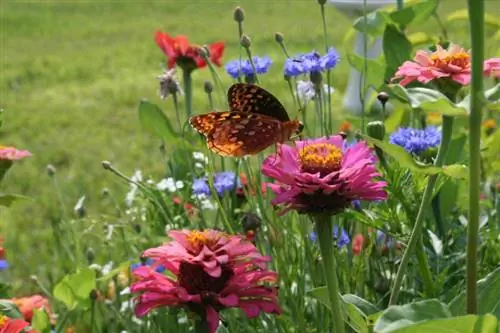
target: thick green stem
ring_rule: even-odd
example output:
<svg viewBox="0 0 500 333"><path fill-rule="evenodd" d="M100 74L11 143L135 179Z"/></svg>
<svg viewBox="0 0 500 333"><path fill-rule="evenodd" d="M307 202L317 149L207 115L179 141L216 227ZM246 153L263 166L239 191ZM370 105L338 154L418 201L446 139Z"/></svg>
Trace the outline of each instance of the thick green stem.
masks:
<svg viewBox="0 0 500 333"><path fill-rule="evenodd" d="M339 286L336 269L336 264L333 247L333 226L332 221L329 216L319 216L314 220L319 242L325 276L327 284L334 327L334 333L345 333L345 328L343 316L343 309L341 303Z"/></svg>
<svg viewBox="0 0 500 333"><path fill-rule="evenodd" d="M413 229L406 249L401 260L392 289L389 304L392 305L396 305L402 283L410 257L412 256L414 250L418 244L422 244L421 239L422 235L421 233L425 218L427 212L432 198L433 191L438 175L437 174L429 176L427 185L424 191L422 199ZM443 116L442 138L441 143L434 165L438 167L442 166L452 137L453 125L453 118L448 116ZM423 277L427 276L426 272Z"/></svg>
<svg viewBox="0 0 500 333"><path fill-rule="evenodd" d="M421 236L419 242L417 245L416 251L417 261L419 266L420 274L423 280L425 292L426 297L431 298L436 296L435 287L433 280L432 273L426 256L424 251L424 247L422 238Z"/></svg>
<svg viewBox="0 0 500 333"><path fill-rule="evenodd" d="M185 95L185 108L186 116L187 118L191 117L192 113L192 83L191 72L193 71L184 69L182 70L183 74L184 93Z"/></svg>
<svg viewBox="0 0 500 333"><path fill-rule="evenodd" d="M484 101L483 80L484 40L484 0L468 0L469 20L472 51L471 60L471 70L472 74L471 83L471 92L469 126L469 206L468 232L467 255L467 289L466 293L467 303L467 313L474 314L477 312L477 253L480 210L480 176L481 172L480 163L480 149L482 110Z"/></svg>

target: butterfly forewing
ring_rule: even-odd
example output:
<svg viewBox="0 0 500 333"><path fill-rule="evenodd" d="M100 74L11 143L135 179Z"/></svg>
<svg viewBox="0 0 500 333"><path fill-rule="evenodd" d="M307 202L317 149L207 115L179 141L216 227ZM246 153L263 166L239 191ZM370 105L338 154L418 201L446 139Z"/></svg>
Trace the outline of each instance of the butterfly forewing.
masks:
<svg viewBox="0 0 500 333"><path fill-rule="evenodd" d="M242 83L236 83L229 88L228 93L228 100L231 112L232 111L251 113L256 113L271 117L283 122L289 121L290 119L283 105L272 94L260 87L255 85Z"/></svg>
<svg viewBox="0 0 500 333"><path fill-rule="evenodd" d="M250 114L241 112L222 112L218 113L211 113L192 117L190 121L193 127L206 136L207 142L207 146L213 151L223 156L241 157L247 155L252 155L256 154L275 143L279 140L281 131L281 125L280 121L263 115ZM212 130L206 131L209 127Z"/></svg>

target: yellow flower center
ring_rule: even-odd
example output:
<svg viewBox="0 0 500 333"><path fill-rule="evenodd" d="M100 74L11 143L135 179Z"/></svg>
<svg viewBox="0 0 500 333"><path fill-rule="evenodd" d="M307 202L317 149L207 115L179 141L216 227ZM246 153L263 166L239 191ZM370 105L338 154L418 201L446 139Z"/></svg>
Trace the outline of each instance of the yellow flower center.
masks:
<svg viewBox="0 0 500 333"><path fill-rule="evenodd" d="M451 65L463 68L466 68L470 63L470 55L465 52L459 52L454 54L449 54L444 56L437 54L432 54L430 57L435 67L442 67L446 66Z"/></svg>
<svg viewBox="0 0 500 333"><path fill-rule="evenodd" d="M204 245L212 249L222 236L226 235L224 233L218 232L212 230L200 231L191 231L187 237L187 240L191 247L195 252L200 252Z"/></svg>
<svg viewBox="0 0 500 333"><path fill-rule="evenodd" d="M318 144L312 144L304 147L299 153L299 160L301 164L301 168L302 172L327 174L339 170L341 167L342 159L343 155L341 149L332 144L326 143L322 143Z"/></svg>
<svg viewBox="0 0 500 333"><path fill-rule="evenodd" d="M3 327L8 321L8 317L4 316L5 315L0 315L0 328L4 328Z"/></svg>

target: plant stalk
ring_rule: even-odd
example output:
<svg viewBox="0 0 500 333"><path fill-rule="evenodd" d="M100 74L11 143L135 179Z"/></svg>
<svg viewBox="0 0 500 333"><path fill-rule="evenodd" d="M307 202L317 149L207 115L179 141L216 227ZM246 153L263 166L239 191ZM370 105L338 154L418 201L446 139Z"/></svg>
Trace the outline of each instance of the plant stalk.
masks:
<svg viewBox="0 0 500 333"><path fill-rule="evenodd" d="M185 108L186 116L187 118L191 117L192 113L192 81L191 72L193 71L184 69L182 71L183 75L183 79L185 98L184 100L185 104Z"/></svg>
<svg viewBox="0 0 500 333"><path fill-rule="evenodd" d="M431 201L432 200L433 190L437 180L438 174L434 174L429 176L427 185L424 191L422 199L413 229L406 249L401 260L391 292L389 303L389 305L393 305L397 303L398 298L403 279L406 273L406 269L410 258L413 254L413 252L417 245L422 244L422 229L427 211ZM438 153L435 161L434 166L439 167L443 165L449 146L452 137L453 125L453 117L447 116L443 116L442 138Z"/></svg>
<svg viewBox="0 0 500 333"><path fill-rule="evenodd" d="M466 283L467 287L466 294L467 313L472 314L477 313L477 254L480 211L480 184L481 164L480 149L482 110L484 102L483 81L484 39L484 0L468 0L469 21L472 51L471 60L471 92L469 126L469 208L467 252L467 263L466 268L467 272Z"/></svg>

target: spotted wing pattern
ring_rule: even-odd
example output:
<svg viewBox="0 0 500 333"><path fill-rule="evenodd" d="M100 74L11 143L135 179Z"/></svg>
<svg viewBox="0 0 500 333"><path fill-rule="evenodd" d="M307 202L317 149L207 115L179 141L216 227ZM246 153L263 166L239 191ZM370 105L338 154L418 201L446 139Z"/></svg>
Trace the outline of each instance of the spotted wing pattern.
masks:
<svg viewBox="0 0 500 333"><path fill-rule="evenodd" d="M206 114L198 115L191 118L190 123L195 129L206 137L208 148L222 156L241 157L247 155L253 155L278 142L281 136L281 121L264 115L240 112L213 112Z"/></svg>
<svg viewBox="0 0 500 333"><path fill-rule="evenodd" d="M233 111L251 113L256 113L277 119L282 122L286 122L290 120L288 114L283 106L276 97L264 89L256 85L241 83L236 83L231 86L228 91L228 99L230 110Z"/></svg>

